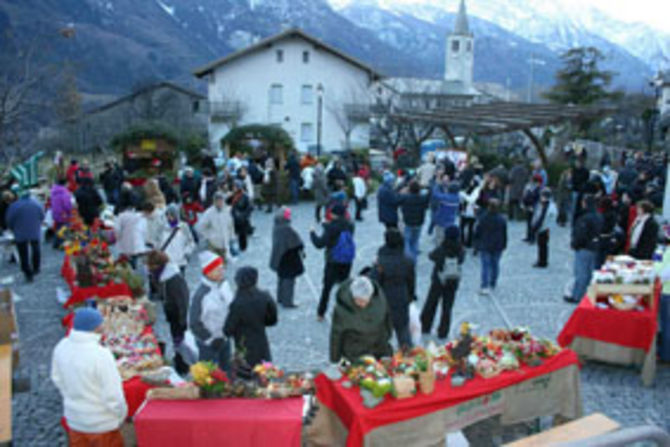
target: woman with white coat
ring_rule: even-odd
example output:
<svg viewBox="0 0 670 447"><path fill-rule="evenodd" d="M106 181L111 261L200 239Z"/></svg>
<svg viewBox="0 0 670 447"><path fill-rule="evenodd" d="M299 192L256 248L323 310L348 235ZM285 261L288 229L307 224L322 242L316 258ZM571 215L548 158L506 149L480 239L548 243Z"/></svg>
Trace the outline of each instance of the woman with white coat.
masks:
<svg viewBox="0 0 670 447"><path fill-rule="evenodd" d="M120 255L127 257L133 268L137 268L137 260L138 256L147 250L146 243L146 222L142 215L131 206L126 206L119 209L119 213L115 221L115 225L114 229L116 240L116 246Z"/></svg>
<svg viewBox="0 0 670 447"><path fill-rule="evenodd" d="M354 194L355 204L355 217L356 221L362 221L362 211L365 207L365 204L367 192L367 186L365 181L360 172L359 171L353 179Z"/></svg>
<svg viewBox="0 0 670 447"><path fill-rule="evenodd" d="M164 228L162 240L159 249L167 254L171 262L177 265L184 276L188 263L188 259L195 249L195 243L189 227L185 222L180 221L180 211L178 205L172 204L167 207L166 216L167 225Z"/></svg>
<svg viewBox="0 0 670 447"><path fill-rule="evenodd" d="M476 219L476 213L478 207L476 203L479 197L482 183L477 177L473 177L468 187L460 191L460 197L462 205L462 210L460 226L461 244L465 247L471 247L473 240L473 229Z"/></svg>
<svg viewBox="0 0 670 447"><path fill-rule="evenodd" d="M230 248L230 242L234 236L234 222L232 217L231 208L225 204L225 195L221 192L214 193L214 201L212 206L207 209L198 222L196 229L203 238L207 242L208 250L213 251L227 261L232 259L232 255Z"/></svg>

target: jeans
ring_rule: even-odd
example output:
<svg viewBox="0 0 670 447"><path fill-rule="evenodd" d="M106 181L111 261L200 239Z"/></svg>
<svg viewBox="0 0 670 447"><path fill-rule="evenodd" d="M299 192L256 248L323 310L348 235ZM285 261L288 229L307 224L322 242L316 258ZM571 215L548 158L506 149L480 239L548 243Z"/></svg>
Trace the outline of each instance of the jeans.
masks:
<svg viewBox="0 0 670 447"><path fill-rule="evenodd" d="M334 285L343 282L348 279L351 270L352 264L343 264L331 262L327 262L324 269L323 287L317 312L318 316L323 317L327 310L331 290Z"/></svg>
<svg viewBox="0 0 670 447"><path fill-rule="evenodd" d="M405 254L412 259L415 264L416 264L419 252L419 241L421 233L422 226L412 226L406 225L404 231Z"/></svg>
<svg viewBox="0 0 670 447"><path fill-rule="evenodd" d="M354 198L355 202L355 219L358 221L362 221L363 199Z"/></svg>
<svg viewBox="0 0 670 447"><path fill-rule="evenodd" d="M461 244L468 248L472 246L473 238L473 230L476 219L473 217L463 216L461 219Z"/></svg>
<svg viewBox="0 0 670 447"><path fill-rule="evenodd" d="M295 277L288 278L284 278L278 277L277 294L277 301L283 306L292 306L295 305L293 301L294 297Z"/></svg>
<svg viewBox="0 0 670 447"><path fill-rule="evenodd" d="M290 191L291 201L293 204L297 204L299 200L299 191L300 193L299 186L299 182L300 183L298 179L291 178L289 181L289 187Z"/></svg>
<svg viewBox="0 0 670 447"><path fill-rule="evenodd" d="M395 328L396 336L399 348L412 348L413 345L409 328L409 322L403 327L399 328Z"/></svg>
<svg viewBox="0 0 670 447"><path fill-rule="evenodd" d="M499 263L501 255L501 252L481 251L480 256L481 262L481 288L485 289L489 288L494 289L496 285L499 274Z"/></svg>
<svg viewBox="0 0 670 447"><path fill-rule="evenodd" d="M584 296L591 280L592 274L595 268L596 258L596 252L584 249L580 249L575 252L574 265L574 273L575 279L572 296L573 300L581 300Z"/></svg>
<svg viewBox="0 0 670 447"><path fill-rule="evenodd" d="M33 276L39 273L41 261L40 244L40 240L32 240L28 241L16 242L17 249L20 261L21 268L27 280L32 280Z"/></svg>
<svg viewBox="0 0 670 447"><path fill-rule="evenodd" d="M538 256L537 265L544 267L548 265L548 258L549 254L548 252L549 234L549 229L539 232L537 236Z"/></svg>
<svg viewBox="0 0 670 447"><path fill-rule="evenodd" d="M214 340L213 345L207 345L198 340L196 341L199 352L199 361L211 361L219 366L226 374L230 375L231 371L231 342L229 338Z"/></svg>
<svg viewBox="0 0 670 447"><path fill-rule="evenodd" d="M457 289L459 284L459 280L448 280L443 286L437 279L433 279L431 283L427 298L420 316L423 334L430 334L438 305L441 300L442 306L440 320L437 333L439 338L444 339L449 335L452 308L454 303Z"/></svg>

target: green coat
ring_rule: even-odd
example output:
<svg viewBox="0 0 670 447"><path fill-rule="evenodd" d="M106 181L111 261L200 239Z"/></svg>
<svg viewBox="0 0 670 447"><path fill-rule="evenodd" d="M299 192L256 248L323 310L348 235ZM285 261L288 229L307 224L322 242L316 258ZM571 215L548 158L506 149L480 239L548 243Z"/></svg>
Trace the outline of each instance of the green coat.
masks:
<svg viewBox="0 0 670 447"><path fill-rule="evenodd" d="M392 349L389 342L393 329L386 300L380 287L374 281L375 292L367 307L361 308L355 304L350 289L351 279L343 283L337 291L336 304L333 316L330 345L330 360L337 363L343 358L352 361L364 355L372 355L378 358L392 355Z"/></svg>

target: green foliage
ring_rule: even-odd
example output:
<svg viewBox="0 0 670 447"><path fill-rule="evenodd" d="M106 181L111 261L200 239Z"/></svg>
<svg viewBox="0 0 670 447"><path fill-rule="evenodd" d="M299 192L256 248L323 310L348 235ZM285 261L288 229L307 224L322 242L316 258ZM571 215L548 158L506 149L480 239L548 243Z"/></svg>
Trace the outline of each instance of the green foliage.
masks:
<svg viewBox="0 0 670 447"><path fill-rule="evenodd" d="M193 132L181 136L178 146L179 152L183 152L186 156L188 163L192 165L196 165L200 163L202 154L202 149L208 147L208 141L206 135L197 132Z"/></svg>
<svg viewBox="0 0 670 447"><path fill-rule="evenodd" d="M604 60L605 56L597 49L593 47L580 47L571 49L562 54L563 66L556 74L556 85L543 96L552 102L560 104L572 104L587 105L610 99L620 98L620 93L608 91L613 77L616 73L599 69L598 64Z"/></svg>
<svg viewBox="0 0 670 447"><path fill-rule="evenodd" d="M549 179L549 185L554 189L558 184L560 177L565 170L569 168L569 163L562 161L551 161L546 168Z"/></svg>
<svg viewBox="0 0 670 447"><path fill-rule="evenodd" d="M144 139L163 139L176 146L179 142L177 135L168 127L162 123L154 122L147 122L145 123L130 127L128 130L115 136L111 142L112 147L118 150L123 150L128 144L135 144Z"/></svg>
<svg viewBox="0 0 670 447"><path fill-rule="evenodd" d="M249 144L250 140L257 140L261 141L269 152L274 153L279 150L289 151L294 149L294 144L292 139L288 133L281 127L257 124L252 124L234 128L225 136L221 140L222 147L228 145L233 153L237 152L250 153L255 149Z"/></svg>

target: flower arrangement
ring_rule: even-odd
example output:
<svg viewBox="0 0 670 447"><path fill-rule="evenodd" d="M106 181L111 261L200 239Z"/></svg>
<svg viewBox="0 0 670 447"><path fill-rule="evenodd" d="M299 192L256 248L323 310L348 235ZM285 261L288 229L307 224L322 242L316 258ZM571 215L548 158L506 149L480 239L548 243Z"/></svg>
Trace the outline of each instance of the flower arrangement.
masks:
<svg viewBox="0 0 670 447"><path fill-rule="evenodd" d="M267 385L271 381L283 378L284 376L284 371L274 365L270 362L263 362L254 367L253 371L256 375L261 385Z"/></svg>
<svg viewBox="0 0 670 447"><path fill-rule="evenodd" d="M224 395L230 387L230 382L225 372L218 368L213 362L205 361L194 363L190 368L190 372L193 378L193 382L200 388L202 397L220 397Z"/></svg>

